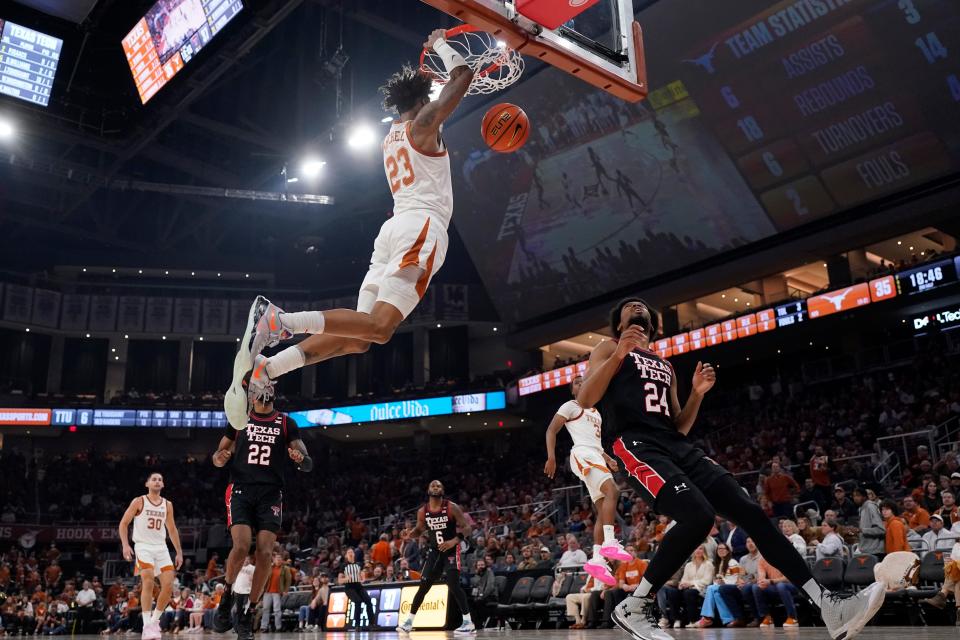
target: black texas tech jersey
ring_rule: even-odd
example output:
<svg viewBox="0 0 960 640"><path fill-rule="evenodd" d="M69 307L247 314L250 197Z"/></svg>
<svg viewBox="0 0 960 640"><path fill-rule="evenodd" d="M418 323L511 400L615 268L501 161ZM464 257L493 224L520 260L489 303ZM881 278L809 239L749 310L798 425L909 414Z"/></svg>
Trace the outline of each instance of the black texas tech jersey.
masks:
<svg viewBox="0 0 960 640"><path fill-rule="evenodd" d="M229 465L231 482L237 485L274 485L282 488L284 481L284 469L289 458L287 451L290 442L300 439L298 427L295 421L285 414L276 411L271 414L261 415L250 412L247 428L241 431L226 426L224 435L235 442L234 452Z"/></svg>

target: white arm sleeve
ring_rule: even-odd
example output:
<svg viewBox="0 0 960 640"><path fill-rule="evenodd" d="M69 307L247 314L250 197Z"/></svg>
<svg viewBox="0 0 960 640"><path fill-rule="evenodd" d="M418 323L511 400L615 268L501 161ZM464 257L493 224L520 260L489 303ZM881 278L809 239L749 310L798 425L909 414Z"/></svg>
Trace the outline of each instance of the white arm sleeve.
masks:
<svg viewBox="0 0 960 640"><path fill-rule="evenodd" d="M443 62L447 73L451 72L456 68L467 64L463 56L459 53L443 39L439 39L433 46L434 51L439 55Z"/></svg>

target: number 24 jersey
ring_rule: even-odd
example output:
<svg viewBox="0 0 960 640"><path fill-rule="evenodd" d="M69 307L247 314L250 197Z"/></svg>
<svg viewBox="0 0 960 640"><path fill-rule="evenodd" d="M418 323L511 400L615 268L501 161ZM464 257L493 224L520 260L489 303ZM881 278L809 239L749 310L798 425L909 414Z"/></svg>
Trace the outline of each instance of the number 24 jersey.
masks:
<svg viewBox="0 0 960 640"><path fill-rule="evenodd" d="M284 471L288 458L287 450L290 442L300 439L297 423L284 413L276 412L265 416L250 412L246 429L238 431L228 426L223 435L236 442L230 465L231 482L237 485L271 485L282 487L284 483Z"/></svg>

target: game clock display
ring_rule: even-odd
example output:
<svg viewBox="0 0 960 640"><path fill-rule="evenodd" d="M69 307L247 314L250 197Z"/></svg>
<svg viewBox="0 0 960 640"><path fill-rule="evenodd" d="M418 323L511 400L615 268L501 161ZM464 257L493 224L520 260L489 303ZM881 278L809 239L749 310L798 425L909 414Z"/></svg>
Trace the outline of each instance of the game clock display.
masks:
<svg viewBox="0 0 960 640"><path fill-rule="evenodd" d="M905 295L924 292L957 282L960 269L960 260L954 258L931 263L897 274L896 278L901 292Z"/></svg>
<svg viewBox="0 0 960 640"><path fill-rule="evenodd" d="M159 0L124 39L122 45L142 102L146 103L168 82L243 9L242 0Z"/></svg>

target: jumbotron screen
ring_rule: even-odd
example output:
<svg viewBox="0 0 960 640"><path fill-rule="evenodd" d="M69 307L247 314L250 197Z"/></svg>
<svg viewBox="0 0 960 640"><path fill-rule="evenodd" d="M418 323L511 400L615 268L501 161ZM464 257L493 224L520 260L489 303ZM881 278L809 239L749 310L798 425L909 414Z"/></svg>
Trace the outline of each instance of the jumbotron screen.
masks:
<svg viewBox="0 0 960 640"><path fill-rule="evenodd" d="M45 107L48 106L63 44L62 40L20 25L0 19L0 93Z"/></svg>
<svg viewBox="0 0 960 640"><path fill-rule="evenodd" d="M168 82L243 9L242 0L159 0L123 40L123 48L142 102L146 103Z"/></svg>
<svg viewBox="0 0 960 640"><path fill-rule="evenodd" d="M504 321L553 320L557 311L623 287L646 284L714 256L960 170L960 3L955 0L742 0L735 2L670 1L653 4L636 15L643 26L651 93L644 102L628 104L553 68L533 69L503 96L524 109L532 122L529 142L515 154L498 154L486 148L476 124L484 108L451 124L446 133L456 184L454 221Z"/></svg>

